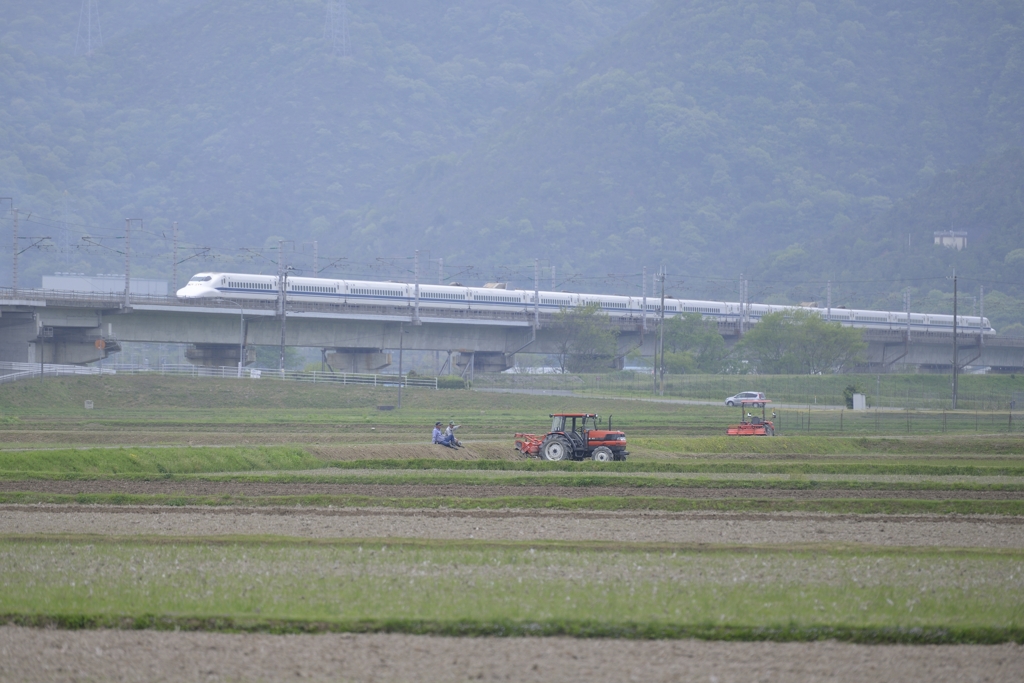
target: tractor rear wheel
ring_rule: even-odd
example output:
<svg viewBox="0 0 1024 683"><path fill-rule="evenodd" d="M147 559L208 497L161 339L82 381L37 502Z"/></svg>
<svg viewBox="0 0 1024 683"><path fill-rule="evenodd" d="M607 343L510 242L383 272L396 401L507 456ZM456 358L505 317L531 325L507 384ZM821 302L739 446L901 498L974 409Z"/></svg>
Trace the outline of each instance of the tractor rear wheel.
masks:
<svg viewBox="0 0 1024 683"><path fill-rule="evenodd" d="M572 449L567 439L561 436L549 436L542 444L540 450L542 458L547 461L556 462L571 459Z"/></svg>
<svg viewBox="0 0 1024 683"><path fill-rule="evenodd" d="M593 462L611 462L614 458L613 452L608 448L604 446L601 446L594 449L592 453Z"/></svg>

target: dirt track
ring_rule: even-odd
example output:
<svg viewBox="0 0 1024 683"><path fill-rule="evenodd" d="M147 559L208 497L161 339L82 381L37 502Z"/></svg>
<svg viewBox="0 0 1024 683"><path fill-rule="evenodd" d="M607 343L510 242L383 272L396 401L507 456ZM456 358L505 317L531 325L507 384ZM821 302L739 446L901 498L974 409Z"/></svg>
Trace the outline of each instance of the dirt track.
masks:
<svg viewBox="0 0 1024 683"><path fill-rule="evenodd" d="M1024 647L1017 645L981 646L866 646L832 642L792 643L677 641L577 640L566 638L452 638L398 635L313 635L291 636L119 631L51 631L0 626L0 681L31 683L92 680L113 681L276 681L291 679L322 681L350 680L427 682L440 681L586 681L595 683L623 681L729 683L736 681L919 681L933 683L960 681L1018 681L1024 666Z"/></svg>
<svg viewBox="0 0 1024 683"><path fill-rule="evenodd" d="M229 495L238 496L271 496L348 495L384 498L491 498L529 496L572 498L602 496L625 497L669 497L703 499L740 498L812 500L825 498L916 499L939 500L1024 500L1024 491L933 491L824 489L796 490L757 488L650 487L592 486L587 487L494 485L420 485L300 483L274 483L194 481L135 481L113 480L59 481L34 481L0 482L0 491L25 491L64 494L93 493L155 494L209 496Z"/></svg>
<svg viewBox="0 0 1024 683"><path fill-rule="evenodd" d="M1024 547L1024 518L989 516L837 515L797 513L764 514L699 512L612 512L521 510L420 510L312 508L189 508L156 506L136 507L63 505L0 505L0 534L62 533L69 534L204 536L258 534L319 538L418 538L507 540L622 541L632 542L758 544L828 542L861 543L876 545L1017 548Z"/></svg>

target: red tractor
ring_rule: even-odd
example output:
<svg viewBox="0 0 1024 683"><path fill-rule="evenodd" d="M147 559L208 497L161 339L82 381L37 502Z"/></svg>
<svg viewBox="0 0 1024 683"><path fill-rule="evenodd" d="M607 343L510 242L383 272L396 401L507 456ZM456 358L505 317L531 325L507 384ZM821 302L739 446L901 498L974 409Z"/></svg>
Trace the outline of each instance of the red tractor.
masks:
<svg viewBox="0 0 1024 683"><path fill-rule="evenodd" d="M607 429L600 429L598 414L575 413L551 414L552 421L551 431L542 437L532 434L515 433L515 449L529 456L538 456L547 461L580 460L591 458L597 462L625 461L628 454L624 432L612 430L609 416Z"/></svg>
<svg viewBox="0 0 1024 683"><path fill-rule="evenodd" d="M741 423L727 427L727 435L740 436L775 436L774 421L766 420L766 404L772 402L762 398L758 400L742 400L738 402L741 412ZM762 416L752 415L746 409L761 407ZM773 411L772 418L777 417Z"/></svg>

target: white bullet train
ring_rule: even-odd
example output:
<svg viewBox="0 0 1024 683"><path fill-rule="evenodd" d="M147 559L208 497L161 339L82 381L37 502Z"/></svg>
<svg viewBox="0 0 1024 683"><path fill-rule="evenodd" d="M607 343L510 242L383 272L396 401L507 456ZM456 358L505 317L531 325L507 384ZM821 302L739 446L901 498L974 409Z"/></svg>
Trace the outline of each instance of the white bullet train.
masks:
<svg viewBox="0 0 1024 683"><path fill-rule="evenodd" d="M286 280L288 301L374 306L415 306L416 286L408 283L329 279L292 276ZM419 284L419 305L423 314L429 316L428 309L456 309L532 313L535 305L533 291L451 285ZM235 273L204 272L196 274L177 294L180 299L218 298L241 301L250 300L275 301L279 297L277 276ZM539 311L550 313L584 304L596 303L612 318L638 319L642 317L644 304L641 297L543 291L539 292ZM906 330L908 313L838 308L831 308L831 319L846 326L871 329ZM665 314L671 316L688 312L700 313L706 318L737 322L741 316L741 303L665 298ZM952 332L953 315L909 313L910 332ZM826 309L762 304L748 304L747 318L752 324L768 313L786 310L801 310L819 313L823 317L830 315ZM988 319L976 316L957 316L960 331L995 335ZM661 301L653 296L646 299L647 317L658 315Z"/></svg>

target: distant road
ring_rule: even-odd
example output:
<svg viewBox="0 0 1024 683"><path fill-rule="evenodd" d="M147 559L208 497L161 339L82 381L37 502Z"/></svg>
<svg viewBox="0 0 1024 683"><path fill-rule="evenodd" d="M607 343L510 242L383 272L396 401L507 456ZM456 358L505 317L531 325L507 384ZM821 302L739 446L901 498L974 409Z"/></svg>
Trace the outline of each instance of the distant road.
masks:
<svg viewBox="0 0 1024 683"><path fill-rule="evenodd" d="M652 397L630 397L596 394L578 394L570 390L554 389L525 389L503 388L474 388L473 391L496 393L504 393L534 395L569 396L576 396L582 398L589 398L611 400L625 400L685 405L701 405L726 407L724 401L715 401ZM791 409L804 409L809 408L827 410L838 410L843 408L837 405L813 404L785 404L772 402L769 407ZM902 410L897 408L881 408L878 410ZM729 408L730 411L736 408Z"/></svg>

